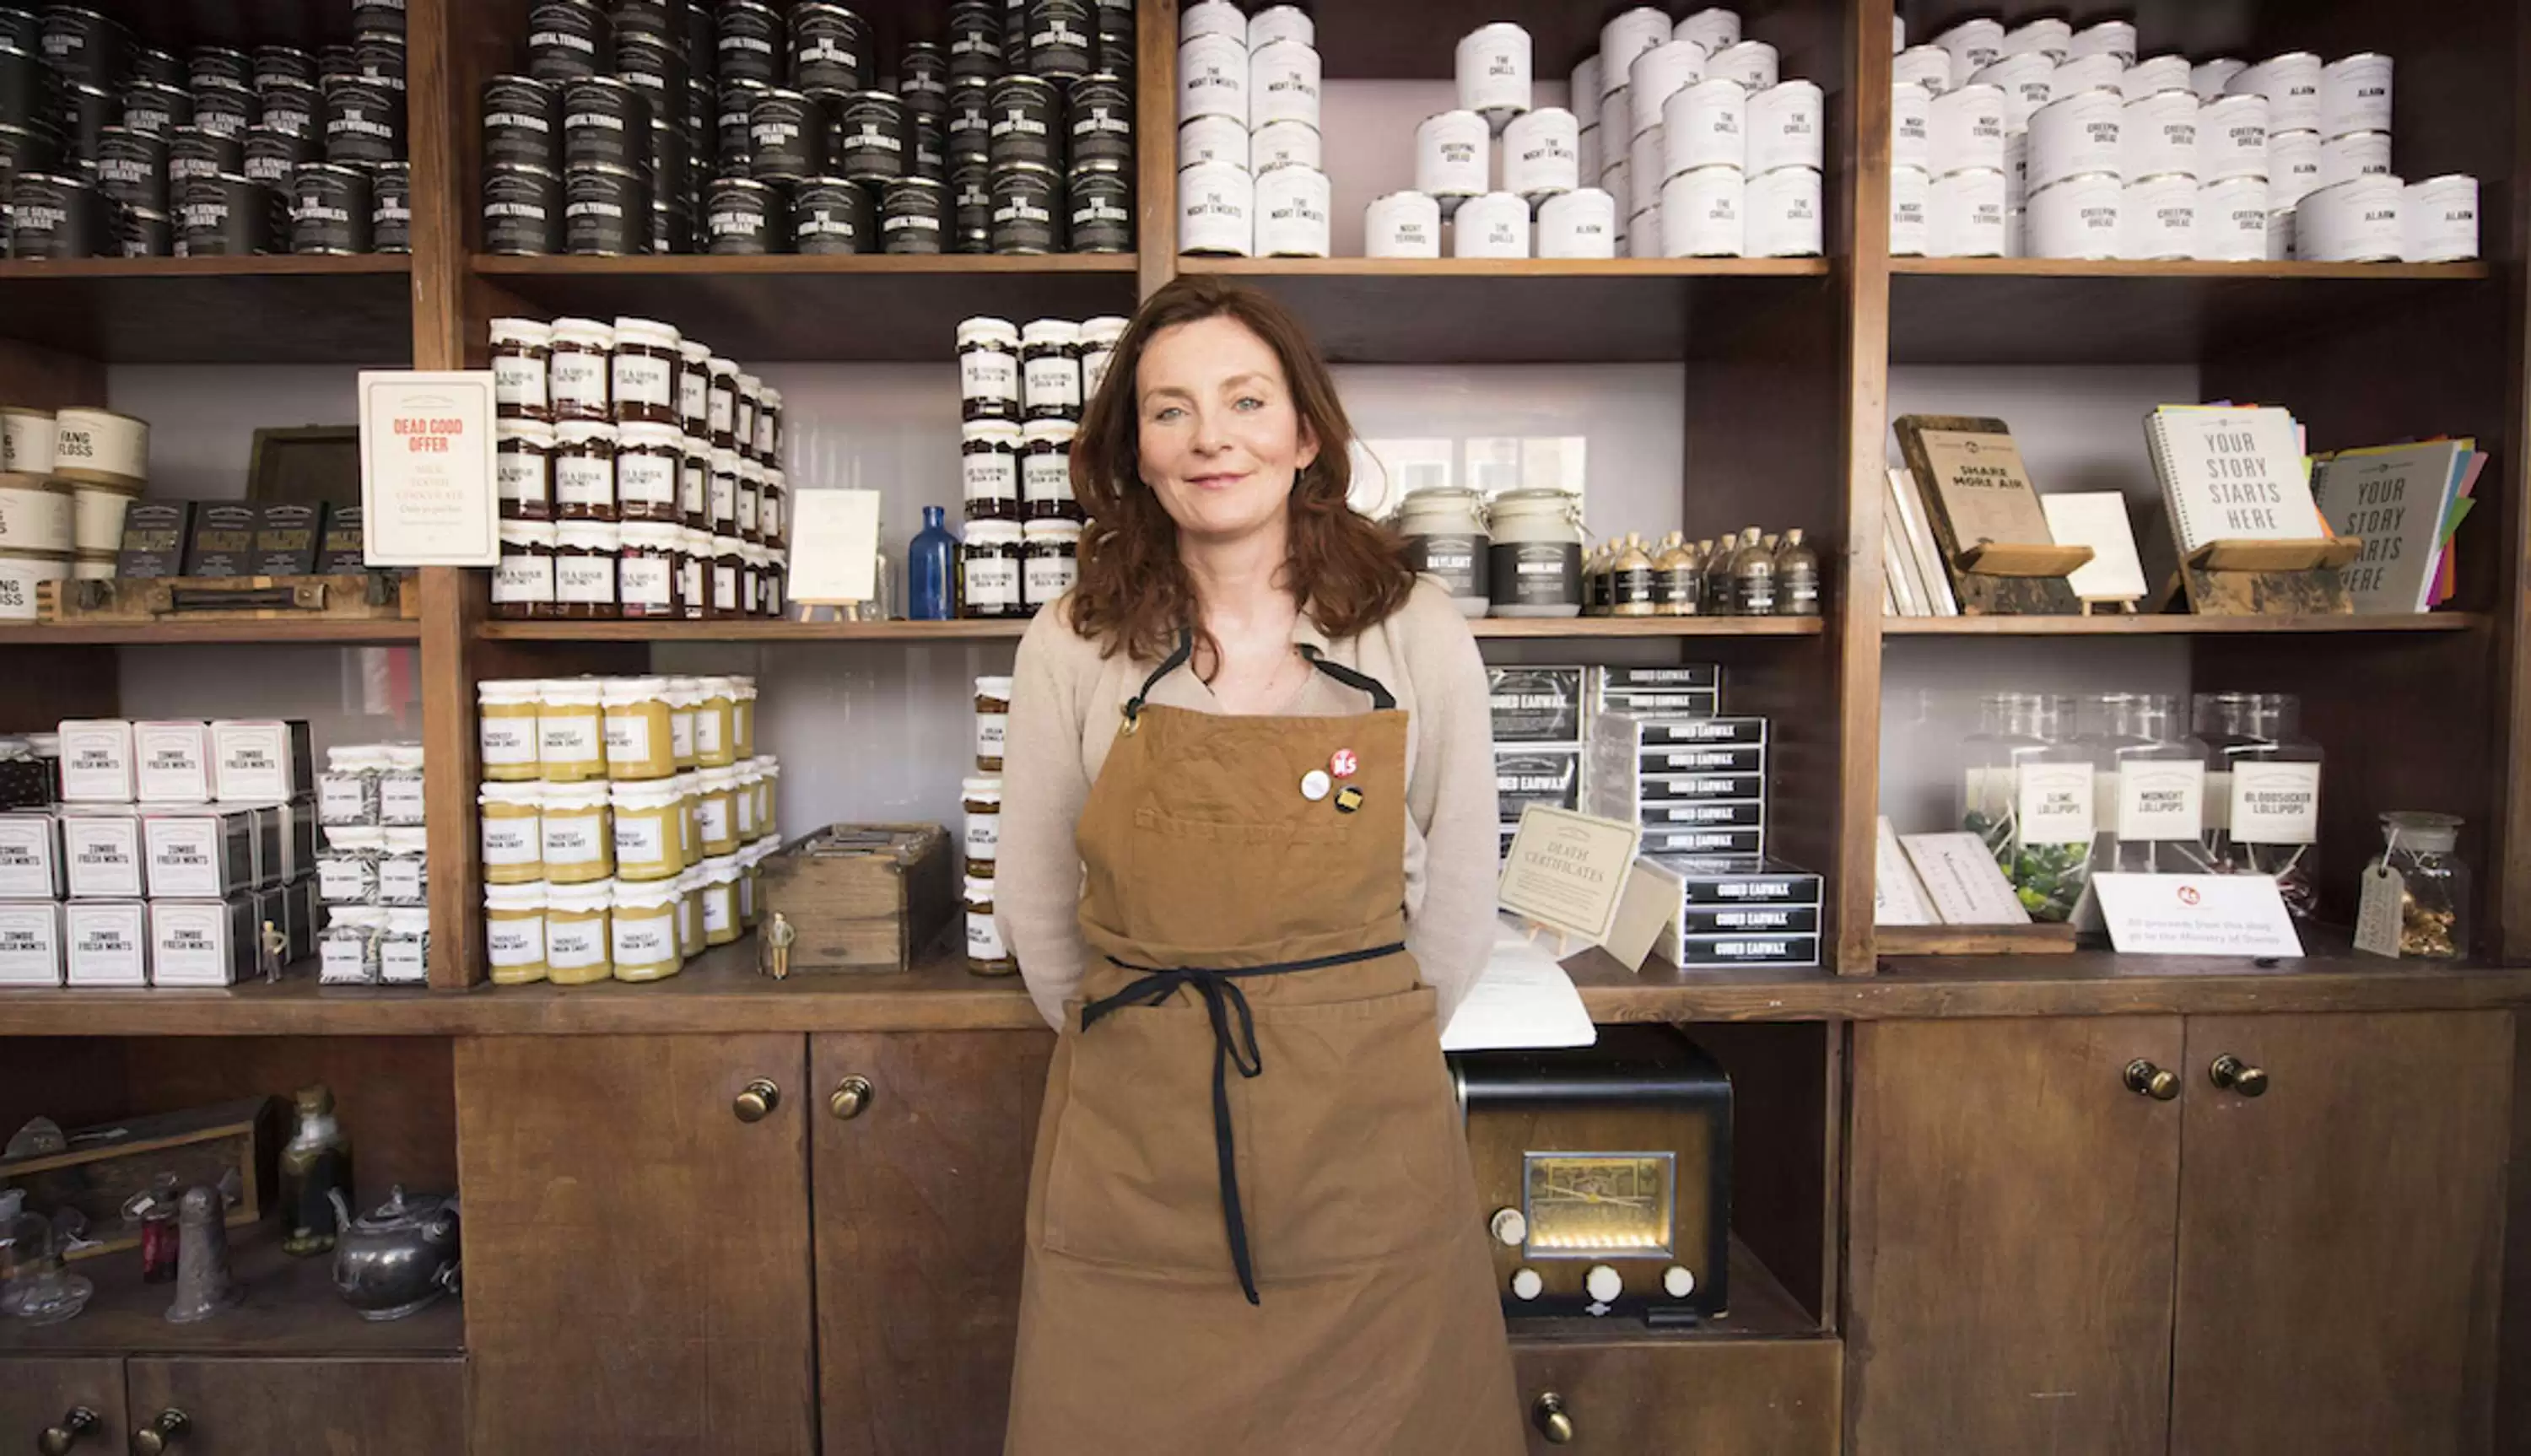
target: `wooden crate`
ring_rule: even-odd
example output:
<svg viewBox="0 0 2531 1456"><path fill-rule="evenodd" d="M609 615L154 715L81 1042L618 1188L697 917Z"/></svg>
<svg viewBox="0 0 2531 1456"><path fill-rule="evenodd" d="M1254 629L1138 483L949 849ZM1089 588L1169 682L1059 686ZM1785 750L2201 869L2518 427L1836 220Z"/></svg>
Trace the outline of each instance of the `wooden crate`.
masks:
<svg viewBox="0 0 2531 1456"><path fill-rule="evenodd" d="M935 824L836 824L789 846L762 866L763 912L782 915L796 933L789 955L790 972L908 972L938 939L962 907L957 891L955 857L946 831Z"/></svg>
<svg viewBox="0 0 2531 1456"><path fill-rule="evenodd" d="M123 1205L163 1172L174 1172L183 1186L215 1185L233 1168L241 1176L242 1196L225 1220L233 1229L258 1222L269 1204L278 1144L276 1103L269 1097L253 1097L177 1112L150 1115L70 1132L66 1152L0 1161L0 1187L25 1189L28 1209L49 1215L64 1205L78 1207L88 1219L90 1237L100 1240L74 1257L86 1258L136 1248L140 1234L124 1220Z"/></svg>

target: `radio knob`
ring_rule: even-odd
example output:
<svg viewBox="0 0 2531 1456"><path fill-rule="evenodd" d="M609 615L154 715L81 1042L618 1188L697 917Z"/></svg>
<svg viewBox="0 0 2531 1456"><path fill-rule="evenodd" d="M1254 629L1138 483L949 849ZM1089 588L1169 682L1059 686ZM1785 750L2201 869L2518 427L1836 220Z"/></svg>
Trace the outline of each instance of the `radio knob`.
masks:
<svg viewBox="0 0 2531 1456"><path fill-rule="evenodd" d="M1674 1299L1687 1299L1696 1289L1695 1275L1686 1266L1674 1264L1665 1269L1662 1278L1663 1287L1668 1296Z"/></svg>
<svg viewBox="0 0 2531 1456"><path fill-rule="evenodd" d="M1506 1206L1496 1210L1490 1217L1489 1226L1492 1236L1499 1244L1518 1248L1526 1242L1526 1217L1518 1208Z"/></svg>
<svg viewBox="0 0 2531 1456"><path fill-rule="evenodd" d="M1524 1266L1516 1269L1511 1278L1511 1290L1516 1297L1524 1301L1536 1300L1543 1291L1544 1279L1537 1270Z"/></svg>
<svg viewBox="0 0 2531 1456"><path fill-rule="evenodd" d="M1595 1264L1586 1273L1586 1289L1594 1300L1603 1303L1613 1303L1623 1292L1623 1279L1617 1270L1607 1264Z"/></svg>

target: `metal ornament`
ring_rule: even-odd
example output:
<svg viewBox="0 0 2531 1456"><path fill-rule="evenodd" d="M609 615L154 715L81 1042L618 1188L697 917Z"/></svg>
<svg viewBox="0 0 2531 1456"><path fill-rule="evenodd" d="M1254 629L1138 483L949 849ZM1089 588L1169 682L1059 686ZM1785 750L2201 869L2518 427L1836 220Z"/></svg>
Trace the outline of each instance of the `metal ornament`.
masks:
<svg viewBox="0 0 2531 1456"><path fill-rule="evenodd" d="M1359 788L1348 784L1336 793L1335 806L1339 812L1352 813L1358 811L1364 801L1364 792Z"/></svg>
<svg viewBox="0 0 2531 1456"><path fill-rule="evenodd" d="M216 1189L203 1185L187 1191L181 1202L179 1269L176 1296L165 1316L170 1322L189 1323L211 1318L236 1302L241 1292L232 1279L222 1204Z"/></svg>
<svg viewBox="0 0 2531 1456"><path fill-rule="evenodd" d="M786 980L789 974L790 952L797 939L797 931L784 914L774 911L760 933L759 967L759 973L777 980Z"/></svg>

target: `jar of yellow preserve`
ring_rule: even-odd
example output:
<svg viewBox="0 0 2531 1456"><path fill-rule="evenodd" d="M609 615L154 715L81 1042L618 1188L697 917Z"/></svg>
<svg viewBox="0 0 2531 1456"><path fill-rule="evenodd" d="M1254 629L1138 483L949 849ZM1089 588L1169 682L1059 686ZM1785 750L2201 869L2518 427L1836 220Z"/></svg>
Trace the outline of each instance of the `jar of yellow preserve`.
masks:
<svg viewBox="0 0 2531 1456"><path fill-rule="evenodd" d="M672 780L613 785L611 797L614 871L619 880L644 882L674 878L684 869L683 812L679 791Z"/></svg>
<svg viewBox="0 0 2531 1456"><path fill-rule="evenodd" d="M734 682L727 677L706 677L699 680L702 696L697 707L696 728L697 763L702 768L727 767L735 760L737 740L734 722Z"/></svg>
<svg viewBox="0 0 2531 1456"><path fill-rule="evenodd" d="M600 684L595 678L546 679L537 685L537 710L540 776L549 783L575 783L606 776Z"/></svg>
<svg viewBox="0 0 2531 1456"><path fill-rule="evenodd" d="M547 883L557 886L582 884L609 878L613 872L613 850L610 829L610 791L605 783L546 786L541 807L541 856Z"/></svg>
<svg viewBox="0 0 2531 1456"><path fill-rule="evenodd" d="M749 758L755 755L758 698L758 688L754 677L739 676L732 679L733 688L732 700L734 744L734 760Z"/></svg>
<svg viewBox="0 0 2531 1456"><path fill-rule="evenodd" d="M775 791L780 772L779 760L769 756L757 759L759 771L755 791L757 796L757 822L759 840L778 845L779 839L776 812L777 798Z"/></svg>
<svg viewBox="0 0 2531 1456"><path fill-rule="evenodd" d="M499 782L534 780L539 776L538 681L531 679L485 681L478 684L478 752L483 779Z"/></svg>
<svg viewBox="0 0 2531 1456"><path fill-rule="evenodd" d="M610 911L614 887L612 879L600 879L584 884L547 886L545 917L547 978L556 984L573 985L594 983L612 979Z"/></svg>
<svg viewBox="0 0 2531 1456"><path fill-rule="evenodd" d="M514 783L491 782L483 784L478 793L481 849L484 880L491 885L512 885L532 883L543 880L540 817L543 787L539 782Z"/></svg>
<svg viewBox="0 0 2531 1456"><path fill-rule="evenodd" d="M700 867L684 870L676 882L680 897L678 905L677 924L681 955L687 959L700 955L705 948L703 921L703 874Z"/></svg>
<svg viewBox="0 0 2531 1456"><path fill-rule="evenodd" d="M680 840L684 867L691 868L701 864L703 855L698 822L699 806L703 791L702 770L680 772L673 781L679 797Z"/></svg>
<svg viewBox="0 0 2531 1456"><path fill-rule="evenodd" d="M540 882L518 884L487 884L484 897L487 957L492 981L499 984L522 984L544 980L547 977L544 924L546 886Z"/></svg>
<svg viewBox="0 0 2531 1456"><path fill-rule="evenodd" d="M761 918L761 899L762 862L771 847L763 844L752 844L742 848L737 856L742 873L737 882L740 924L743 931L751 931L757 928Z"/></svg>
<svg viewBox="0 0 2531 1456"><path fill-rule="evenodd" d="M664 677L608 678L601 682L607 776L616 781L644 781L667 778L675 772L671 716Z"/></svg>
<svg viewBox="0 0 2531 1456"><path fill-rule="evenodd" d="M758 837L758 787L761 778L752 759L742 758L725 771L731 782L735 840L742 845L754 842Z"/></svg>
<svg viewBox="0 0 2531 1456"><path fill-rule="evenodd" d="M734 855L706 860L701 869L703 881L702 921L705 944L714 946L732 943L739 938L741 931L737 910L736 883L741 871Z"/></svg>
<svg viewBox="0 0 2531 1456"><path fill-rule="evenodd" d="M666 679L665 698L670 709L671 742L674 766L680 772L696 768L695 727L697 711L702 700L700 679L672 676Z"/></svg>
<svg viewBox="0 0 2531 1456"><path fill-rule="evenodd" d="M683 894L673 880L635 884L617 883L611 906L611 954L614 980L630 981L655 980L676 974L683 962L677 934L677 909Z"/></svg>
<svg viewBox="0 0 2531 1456"><path fill-rule="evenodd" d="M738 843L734 804L735 792L731 773L728 769L706 768L700 773L696 801L696 822L702 854L706 861L733 853Z"/></svg>

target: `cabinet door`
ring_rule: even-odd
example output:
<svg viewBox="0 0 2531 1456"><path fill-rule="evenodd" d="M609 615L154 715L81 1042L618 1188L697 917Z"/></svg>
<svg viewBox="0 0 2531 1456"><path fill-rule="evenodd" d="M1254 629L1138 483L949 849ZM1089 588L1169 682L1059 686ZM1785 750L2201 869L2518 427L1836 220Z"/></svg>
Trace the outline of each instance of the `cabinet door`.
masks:
<svg viewBox="0 0 2531 1456"><path fill-rule="evenodd" d="M2189 1026L2171 1450L2186 1453L2250 1449L2399 1452L2412 1456L2486 1449L2490 1439L2513 1047L2509 1015L2500 1012L2191 1018ZM2212 1085L2210 1066L2227 1054L2265 1074L2264 1093L2253 1098Z"/></svg>
<svg viewBox="0 0 2531 1456"><path fill-rule="evenodd" d="M459 1042L456 1071L474 1444L477 1456L533 1456L561 1451L778 1456L815 1450L806 1128L814 1108L802 1036L481 1037ZM741 1120L736 1101L759 1077L778 1086L778 1102L757 1122Z"/></svg>
<svg viewBox="0 0 2531 1456"><path fill-rule="evenodd" d="M1966 1021L1870 1024L1857 1028L1852 1117L1847 1354L1856 1456L1946 1456L1962 1452L2047 1452L2053 1456L2162 1456L2166 1444L2175 1206L2178 1201L2180 1105L2130 1091L2124 1071L2136 1058L2178 1072L2183 1033L2176 1017Z"/></svg>
<svg viewBox="0 0 2531 1456"><path fill-rule="evenodd" d="M1834 1340L1688 1338L1603 1344L1516 1343L1516 1376L1534 1456L1560 1450L1638 1456L1659 1452L1764 1453L1768 1456L1834 1456L1839 1448L1839 1346ZM1569 1427L1549 1436L1547 1411L1559 1412Z"/></svg>
<svg viewBox="0 0 2531 1456"><path fill-rule="evenodd" d="M137 1431L173 1419L183 1427L167 1448L180 1456L432 1456L464 1451L464 1362L455 1358L406 1360L133 1359L128 1363L128 1428Z"/></svg>
<svg viewBox="0 0 2531 1456"><path fill-rule="evenodd" d="M0 1452L34 1452L47 1429L59 1428L76 1436L70 1450L80 1456L120 1453L125 1449L125 1372L122 1359L11 1358L0 1359ZM81 1422L73 1413L84 1410L90 1422Z"/></svg>
<svg viewBox="0 0 2531 1456"><path fill-rule="evenodd" d="M1053 1038L1044 1032L824 1035L815 1038L812 1079L821 1402L824 1456L947 1456L1000 1451L1004 1434L1024 1251L1024 1219L1036 1129ZM832 1100L849 1077L868 1082L868 1097L847 1118Z"/></svg>

